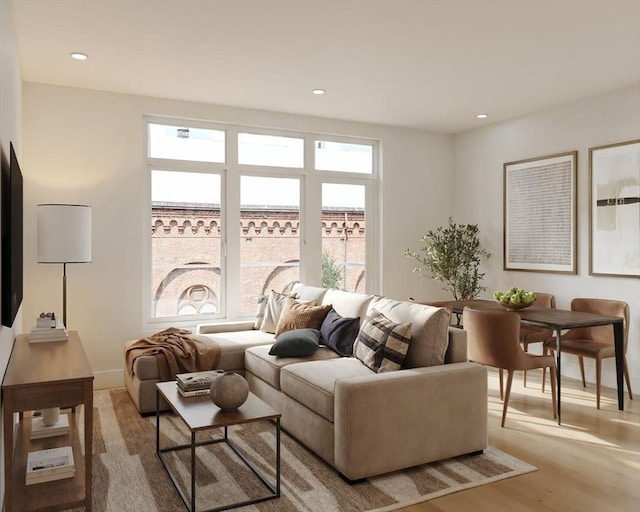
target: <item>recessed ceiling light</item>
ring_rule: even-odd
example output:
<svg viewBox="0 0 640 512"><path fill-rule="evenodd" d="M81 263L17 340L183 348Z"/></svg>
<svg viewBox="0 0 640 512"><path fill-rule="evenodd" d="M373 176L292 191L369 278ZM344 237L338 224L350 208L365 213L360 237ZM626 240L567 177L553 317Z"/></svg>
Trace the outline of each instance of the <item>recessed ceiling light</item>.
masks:
<svg viewBox="0 0 640 512"><path fill-rule="evenodd" d="M484 113L481 113L476 115L477 119L484 119L488 118L488 114Z"/></svg>
<svg viewBox="0 0 640 512"><path fill-rule="evenodd" d="M88 58L87 54L76 52L73 53L71 53L71 57L76 60L87 60Z"/></svg>
<svg viewBox="0 0 640 512"><path fill-rule="evenodd" d="M326 93L325 89L317 88L312 90L312 93L316 95L322 95Z"/></svg>

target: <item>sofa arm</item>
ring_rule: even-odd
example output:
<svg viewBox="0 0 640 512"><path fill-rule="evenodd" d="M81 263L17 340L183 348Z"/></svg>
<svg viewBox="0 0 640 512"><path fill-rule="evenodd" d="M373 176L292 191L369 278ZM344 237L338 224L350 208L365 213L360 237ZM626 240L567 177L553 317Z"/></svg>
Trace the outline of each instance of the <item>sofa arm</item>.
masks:
<svg viewBox="0 0 640 512"><path fill-rule="evenodd" d="M334 412L335 466L344 476L354 480L485 449L487 445L487 368L474 363L466 362L341 379L336 382Z"/></svg>
<svg viewBox="0 0 640 512"><path fill-rule="evenodd" d="M225 322L206 324L198 324L196 328L196 334L208 334L224 332L232 332L253 330L255 321L253 320L249 320L245 321Z"/></svg>

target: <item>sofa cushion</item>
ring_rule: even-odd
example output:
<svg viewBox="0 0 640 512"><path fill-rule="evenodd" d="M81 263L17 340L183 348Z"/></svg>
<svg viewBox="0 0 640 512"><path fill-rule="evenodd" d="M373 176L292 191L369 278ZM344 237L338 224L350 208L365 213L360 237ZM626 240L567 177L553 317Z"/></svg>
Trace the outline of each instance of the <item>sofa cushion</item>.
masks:
<svg viewBox="0 0 640 512"><path fill-rule="evenodd" d="M301 362L340 358L337 354L327 347L321 346L311 355L304 357L280 357L269 355L270 346L257 346L246 350L244 357L245 369L257 377L266 382L277 390L280 390L280 371L282 367Z"/></svg>
<svg viewBox="0 0 640 512"><path fill-rule="evenodd" d="M287 331L278 336L275 342L270 349L269 354L281 357L303 357L311 354L316 351L319 346L320 335L320 331L316 329L304 328Z"/></svg>
<svg viewBox="0 0 640 512"><path fill-rule="evenodd" d="M398 323L412 323L412 338L404 364L406 368L424 367L443 364L446 351L449 343L448 330L451 312L446 308L440 308L411 302L399 301L381 297L375 297L369 305L369 311L375 309L383 314L392 321Z"/></svg>
<svg viewBox="0 0 640 512"><path fill-rule="evenodd" d="M399 324L392 321L376 310L372 310L366 317L358 334L354 347L354 356L373 371L380 373L402 369L411 339L411 323Z"/></svg>
<svg viewBox="0 0 640 512"><path fill-rule="evenodd" d="M257 330L248 330L246 331L236 331L206 334L203 335L217 342L220 347L221 351L220 359L217 366L221 369L228 370L236 370L244 368L244 353L246 349L256 346L269 346L274 343L275 339L274 335Z"/></svg>
<svg viewBox="0 0 640 512"><path fill-rule="evenodd" d="M320 342L333 350L338 354L344 356L351 356L353 353L353 347L360 325L360 319L357 317L353 318L340 316L334 309L331 309L325 318L321 326L320 331L321 338Z"/></svg>
<svg viewBox="0 0 640 512"><path fill-rule="evenodd" d="M373 372L358 361L353 358L339 358L330 360L304 362L288 365L282 368L280 380L281 390L290 397L330 421L334 422L334 395L335 383L340 379L369 375Z"/></svg>
<svg viewBox="0 0 640 512"><path fill-rule="evenodd" d="M315 329L320 329L323 321L331 308L331 305L321 306L300 303L291 298L286 298L276 329L275 333L277 337L284 332L296 329L308 328Z"/></svg>
<svg viewBox="0 0 640 512"><path fill-rule="evenodd" d="M334 310L340 315L344 317L358 317L363 320L367 313L367 308L373 297L372 295L361 294L339 290L329 289L323 297L321 304L326 305L331 304Z"/></svg>

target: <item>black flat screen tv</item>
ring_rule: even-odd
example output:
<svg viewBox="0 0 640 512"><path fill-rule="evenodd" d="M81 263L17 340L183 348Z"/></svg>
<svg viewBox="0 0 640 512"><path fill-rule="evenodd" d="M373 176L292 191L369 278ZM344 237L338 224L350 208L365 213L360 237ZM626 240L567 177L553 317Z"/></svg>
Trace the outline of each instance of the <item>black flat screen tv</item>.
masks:
<svg viewBox="0 0 640 512"><path fill-rule="evenodd" d="M2 194L1 223L1 254L2 258L1 271L1 313L2 325L12 327L23 298L23 178L13 145L11 142L9 159L7 163L6 155L2 154L1 187Z"/></svg>

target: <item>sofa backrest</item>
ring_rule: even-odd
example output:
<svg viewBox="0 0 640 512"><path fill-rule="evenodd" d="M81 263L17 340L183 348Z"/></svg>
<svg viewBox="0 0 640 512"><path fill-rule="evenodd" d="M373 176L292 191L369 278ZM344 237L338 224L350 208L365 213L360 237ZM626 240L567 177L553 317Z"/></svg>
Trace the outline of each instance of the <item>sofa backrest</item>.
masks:
<svg viewBox="0 0 640 512"><path fill-rule="evenodd" d="M367 312L375 309L395 323L412 323L411 338L406 358L404 362L404 367L411 368L431 366L444 364L449 341L450 310L446 308L429 306L413 302L400 301L382 297L375 297L369 304Z"/></svg>
<svg viewBox="0 0 640 512"><path fill-rule="evenodd" d="M334 310L342 317L359 317L361 325L366 315L368 306L374 295L369 295L350 292L333 289L329 289L324 295L322 301L322 305L326 305L331 304Z"/></svg>
<svg viewBox="0 0 640 512"><path fill-rule="evenodd" d="M467 334L464 329L450 326L448 329L449 338L449 342L445 357L445 364L463 362L468 362L467 351Z"/></svg>
<svg viewBox="0 0 640 512"><path fill-rule="evenodd" d="M412 322L412 338L405 361L405 367L412 368L467 361L467 345L466 330L450 327L450 313L448 309L429 306L413 302L399 301L376 296L310 286L296 283L291 291L301 300L313 300L322 305L331 304L339 315L345 317L359 317L361 326L368 312L375 308L394 322L401 323ZM249 330L253 328L253 321L204 324L198 326L197 333L199 334Z"/></svg>
<svg viewBox="0 0 640 512"><path fill-rule="evenodd" d="M318 305L322 304L323 298L328 289L324 288L318 287L313 286L305 285L301 283L297 283L292 286L291 292L296 298L304 301L315 300Z"/></svg>

